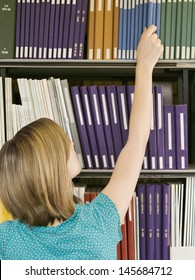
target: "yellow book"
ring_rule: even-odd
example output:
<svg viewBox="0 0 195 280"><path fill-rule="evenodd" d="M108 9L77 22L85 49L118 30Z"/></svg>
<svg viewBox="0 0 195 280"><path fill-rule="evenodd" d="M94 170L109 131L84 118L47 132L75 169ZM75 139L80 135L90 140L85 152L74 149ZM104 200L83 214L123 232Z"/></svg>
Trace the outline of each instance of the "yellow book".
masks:
<svg viewBox="0 0 195 280"><path fill-rule="evenodd" d="M94 57L94 37L95 19L95 0L89 0L89 10L88 21L87 38L87 59L88 59L92 60Z"/></svg>
<svg viewBox="0 0 195 280"><path fill-rule="evenodd" d="M95 32L94 49L94 59L99 60L103 59L103 40L104 22L104 0L96 0L95 5Z"/></svg>
<svg viewBox="0 0 195 280"><path fill-rule="evenodd" d="M119 20L119 0L114 0L114 6L113 8L114 12L113 10L114 15L113 16L113 59L116 60L118 59L118 36Z"/></svg>
<svg viewBox="0 0 195 280"><path fill-rule="evenodd" d="M0 223L1 223L8 220L12 220L12 217L10 213L6 210L1 201L0 202Z"/></svg>
<svg viewBox="0 0 195 280"><path fill-rule="evenodd" d="M112 40L113 30L112 32L113 26L113 0L105 0L104 15L104 32L103 49L103 59L110 60L112 59Z"/></svg>

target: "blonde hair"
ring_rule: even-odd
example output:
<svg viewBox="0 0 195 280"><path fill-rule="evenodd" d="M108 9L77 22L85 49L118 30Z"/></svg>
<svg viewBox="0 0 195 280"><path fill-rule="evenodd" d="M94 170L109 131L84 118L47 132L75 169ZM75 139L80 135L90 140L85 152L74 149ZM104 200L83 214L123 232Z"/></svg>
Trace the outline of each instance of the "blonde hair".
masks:
<svg viewBox="0 0 195 280"><path fill-rule="evenodd" d="M0 152L0 198L8 211L16 218L23 222L36 226L45 226L53 223L56 218L59 220L66 220L73 214L75 205L73 198L73 192L72 181L68 174L67 167L67 162L69 158L70 148L70 141L60 126L50 119L42 118L31 123L23 128L9 141L5 143Z"/></svg>

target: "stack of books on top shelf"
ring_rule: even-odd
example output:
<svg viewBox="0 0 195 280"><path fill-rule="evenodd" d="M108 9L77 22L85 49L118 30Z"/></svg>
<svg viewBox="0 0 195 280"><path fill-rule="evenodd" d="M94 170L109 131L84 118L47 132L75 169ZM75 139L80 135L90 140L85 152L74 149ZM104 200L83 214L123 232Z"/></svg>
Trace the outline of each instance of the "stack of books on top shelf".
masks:
<svg viewBox="0 0 195 280"><path fill-rule="evenodd" d="M163 59L174 59L178 60L183 59L195 59L195 2L192 0L97 0L2 0L0 3L0 38L4 38L0 42L0 58L37 59L117 59L136 59L136 50L138 42L144 28L152 24L157 25L157 32L165 47Z"/></svg>
<svg viewBox="0 0 195 280"><path fill-rule="evenodd" d="M20 128L37 119L43 117L47 117L54 120L61 125L69 137L75 144L75 148L77 152L83 168L90 169L110 169L114 168L118 156L127 139L128 135L129 119L134 96L134 85L129 85L71 86L70 89L66 79L60 80L59 78L39 79L31 79L19 78L15 80L5 77L5 102L6 140L11 139ZM187 105L165 105L163 99L163 86L159 85L153 85L153 104L151 128L149 139L146 149L142 168L154 170L161 169L188 169L188 146L187 109Z"/></svg>

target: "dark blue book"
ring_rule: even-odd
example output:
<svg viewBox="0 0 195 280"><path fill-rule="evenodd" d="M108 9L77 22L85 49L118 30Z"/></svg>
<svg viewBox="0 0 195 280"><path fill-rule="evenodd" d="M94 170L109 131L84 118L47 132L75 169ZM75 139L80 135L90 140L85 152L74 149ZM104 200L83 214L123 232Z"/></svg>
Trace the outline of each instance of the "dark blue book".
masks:
<svg viewBox="0 0 195 280"><path fill-rule="evenodd" d="M164 133L165 161L165 168L168 169L176 169L176 143L175 124L175 114L174 105L165 105L163 106L164 114Z"/></svg>
<svg viewBox="0 0 195 280"><path fill-rule="evenodd" d="M155 215L155 234L154 232L155 238L155 259L157 260L161 260L162 256L162 211L163 207L162 194L162 185L159 184L155 184L155 201L154 206L155 204L155 211L154 209Z"/></svg>
<svg viewBox="0 0 195 280"><path fill-rule="evenodd" d="M130 34L131 32L130 41L130 59L134 59L134 46L135 30L135 0L132 0L132 4L130 14L131 12L131 27Z"/></svg>
<svg viewBox="0 0 195 280"><path fill-rule="evenodd" d="M130 46L131 30L131 4L132 6L131 1L128 1L127 12L127 43L126 58L129 59L130 59Z"/></svg>
<svg viewBox="0 0 195 280"><path fill-rule="evenodd" d="M138 183L136 188L138 199L139 218L139 240L140 256L140 260L146 260L147 258L146 239L146 198L145 185L140 183Z"/></svg>
<svg viewBox="0 0 195 280"><path fill-rule="evenodd" d="M111 168L114 168L116 161L116 157L114 149L113 140L112 136L111 125L109 115L108 107L106 95L106 91L105 86L101 85L103 86L98 86L98 95L100 106L101 113L102 117L103 127L104 125L104 131L107 148L109 160L109 164Z"/></svg>
<svg viewBox="0 0 195 280"><path fill-rule="evenodd" d="M155 185L153 184L146 184L146 190L145 188L146 196L146 252L147 260L154 260L155 258L155 203L154 205L155 197Z"/></svg>
<svg viewBox="0 0 195 280"><path fill-rule="evenodd" d="M48 57L48 47L49 33L50 17L51 1L52 0L46 0L45 7L45 13L44 28L43 45L43 59L49 58Z"/></svg>
<svg viewBox="0 0 195 280"><path fill-rule="evenodd" d="M33 58L33 49L34 43L35 23L35 13L36 5L35 0L31 0L30 15L30 24L29 41L29 47L28 58L31 59Z"/></svg>
<svg viewBox="0 0 195 280"><path fill-rule="evenodd" d="M163 184L162 195L162 202L163 206L162 211L162 258L160 259L165 260L169 260L170 258L170 238L171 222L170 224L171 216L171 204L170 206L171 198L171 194L170 185L168 184Z"/></svg>
<svg viewBox="0 0 195 280"><path fill-rule="evenodd" d="M138 38L139 34L138 33L139 17L139 0L136 0L135 3L135 17L134 32L134 48L133 46L134 50L134 59L136 59L136 53L138 42Z"/></svg>
<svg viewBox="0 0 195 280"><path fill-rule="evenodd" d="M58 46L57 57L58 59L62 58L62 50L63 40L64 24L64 20L66 8L66 2L65 0L61 0L60 9L59 27L58 42Z"/></svg>
<svg viewBox="0 0 195 280"><path fill-rule="evenodd" d="M53 49L54 35L55 19L56 2L55 0L51 0L50 13L49 30L48 47L48 58L51 59L53 58Z"/></svg>
<svg viewBox="0 0 195 280"><path fill-rule="evenodd" d="M139 0L139 4L138 8L139 12L138 19L139 17L138 24L138 43L139 41L139 40L144 29L143 28L143 21L144 5L144 0Z"/></svg>
<svg viewBox="0 0 195 280"><path fill-rule="evenodd" d="M127 45L127 34L129 31L127 29L128 12L127 0L123 0L123 20L122 25L123 23L122 31L123 29L122 38L122 59L126 59Z"/></svg>
<svg viewBox="0 0 195 280"><path fill-rule="evenodd" d="M100 157L100 161L102 168L107 169L111 167L109 164L108 157L108 153L107 148L104 131L102 117L100 109L100 103L98 97L99 92L98 94L97 86L89 86L88 89L88 93L93 121L96 139L97 139L97 144Z"/></svg>
<svg viewBox="0 0 195 280"><path fill-rule="evenodd" d="M61 2L60 0L56 0L55 12L54 29L53 47L53 53L52 58L55 59L57 58L58 44L59 29L60 19L60 11L61 7L60 2Z"/></svg>
<svg viewBox="0 0 195 280"><path fill-rule="evenodd" d="M84 162L87 169L89 169L94 168L94 167L91 150L90 149L88 134L86 129L86 125L83 113L83 110L80 95L79 88L78 86L74 86L70 88L71 92L71 97L73 105L76 122L79 134L81 145L81 146L83 153Z"/></svg>
<svg viewBox="0 0 195 280"><path fill-rule="evenodd" d="M156 86L154 87L155 93L155 103L156 109L155 107L156 112L155 117L156 115L156 130L157 152L157 169L165 169L164 156L164 127L163 108L163 93L162 86Z"/></svg>
<svg viewBox="0 0 195 280"><path fill-rule="evenodd" d="M80 36L80 32L82 16L82 0L77 0L76 10L76 14L74 30L74 36L73 43L74 41L73 47L73 51L72 58L74 59L78 59L79 53L79 46Z"/></svg>
<svg viewBox="0 0 195 280"><path fill-rule="evenodd" d="M45 17L45 12L46 4L46 0L41 0L40 5L40 20L39 27L38 44L38 58L41 59L43 58L43 54L44 40L44 34L43 36L45 29L44 31Z"/></svg>
<svg viewBox="0 0 195 280"><path fill-rule="evenodd" d="M159 37L160 35L160 29L161 15L161 0L157 0L156 3L156 22L157 30L156 32Z"/></svg>
<svg viewBox="0 0 195 280"><path fill-rule="evenodd" d="M147 4L148 0L144 0L143 7L143 16L142 25L142 29L143 31L146 26L147 28L147 21L148 7L148 2Z"/></svg>
<svg viewBox="0 0 195 280"><path fill-rule="evenodd" d="M119 14L119 26L118 31L119 29L118 34L118 59L122 59L122 46L123 30L123 19L124 7L123 0L120 1ZM126 34L125 35L126 37Z"/></svg>
<svg viewBox="0 0 195 280"><path fill-rule="evenodd" d="M88 0L83 0L82 3L81 21L80 31L79 46L79 51L78 58L83 60L84 56L85 40L86 28L88 16Z"/></svg>
<svg viewBox="0 0 195 280"><path fill-rule="evenodd" d="M35 7L35 20L36 18L35 22L34 31L34 35L33 52L33 57L34 59L38 58L38 46L39 34L39 30L40 14L40 0L36 0Z"/></svg>
<svg viewBox="0 0 195 280"><path fill-rule="evenodd" d="M118 158L119 154L121 151L123 146L122 142L122 138L120 128L120 123L119 116L117 99L116 94L116 87L113 85L109 86L106 86L107 98L109 113L110 120L112 133L112 136L114 140L114 143L113 141L115 151L116 159Z"/></svg>
<svg viewBox="0 0 195 280"><path fill-rule="evenodd" d="M145 27L149 27L153 22L153 13L154 5L153 0L148 0L148 4L146 5L148 5L147 10L147 26Z"/></svg>
<svg viewBox="0 0 195 280"><path fill-rule="evenodd" d="M27 59L29 55L29 35L31 31L30 20L31 9L31 5L30 0L26 0L26 4L25 19L25 31L24 48L24 58Z"/></svg>
<svg viewBox="0 0 195 280"><path fill-rule="evenodd" d="M71 8L72 2L71 0L67 0L66 3L66 7L64 21L64 29L63 33L62 50L62 58L64 59L68 58L68 46L69 34L70 24Z"/></svg>
<svg viewBox="0 0 195 280"><path fill-rule="evenodd" d="M188 167L188 130L187 125L188 127L187 118L187 105L183 105L175 105L175 118L176 138L176 163L177 169L187 169Z"/></svg>
<svg viewBox="0 0 195 280"><path fill-rule="evenodd" d="M77 1L79 0L72 0L71 10L70 21L69 31L68 46L68 59L73 59L73 55L74 41L75 26L76 20L76 15Z"/></svg>
<svg viewBox="0 0 195 280"><path fill-rule="evenodd" d="M119 86L116 86L117 94L117 100L119 112L120 125L122 138L122 145L124 146L126 143L128 136L129 120L127 102L127 98L126 87L123 85Z"/></svg>
<svg viewBox="0 0 195 280"><path fill-rule="evenodd" d="M87 86L81 86L80 89L80 95L83 109L83 113L86 125L86 128L88 136L90 148L91 148L92 156L95 168L99 169L104 167L101 164L100 158L100 154L98 148L97 141L95 133L94 125L94 121L92 115L92 108L91 108L89 99L88 90Z"/></svg>

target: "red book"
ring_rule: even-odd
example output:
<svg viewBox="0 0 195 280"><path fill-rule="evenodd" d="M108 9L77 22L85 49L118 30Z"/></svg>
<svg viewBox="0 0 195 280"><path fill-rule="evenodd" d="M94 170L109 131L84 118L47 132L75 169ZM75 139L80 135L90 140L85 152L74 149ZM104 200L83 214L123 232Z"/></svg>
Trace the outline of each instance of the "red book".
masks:
<svg viewBox="0 0 195 280"><path fill-rule="evenodd" d="M129 208L127 212L126 219L127 217L127 241L128 247L127 245L128 251L128 259L131 260L135 260L135 252L134 229L134 215L133 198L130 203Z"/></svg>

